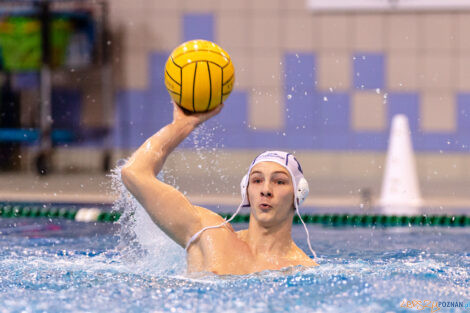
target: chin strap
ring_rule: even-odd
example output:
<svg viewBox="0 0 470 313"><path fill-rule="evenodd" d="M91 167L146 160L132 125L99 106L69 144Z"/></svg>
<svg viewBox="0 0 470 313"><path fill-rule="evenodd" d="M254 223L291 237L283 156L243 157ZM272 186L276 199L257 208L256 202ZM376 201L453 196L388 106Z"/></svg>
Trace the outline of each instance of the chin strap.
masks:
<svg viewBox="0 0 470 313"><path fill-rule="evenodd" d="M238 214L242 207L248 207L245 205L243 205L243 201L242 200L242 205L241 203L235 212L230 218L231 219L226 220L222 223L218 225L208 226L203 228L192 236L187 243L185 247L186 252L192 243L206 230L211 229L222 227L228 223Z"/></svg>
<svg viewBox="0 0 470 313"><path fill-rule="evenodd" d="M300 219L300 220L302 223L307 236L307 241L309 249L312 253L314 258L314 261L317 261L317 256L311 245L309 233L308 229L301 216L298 211L297 206L295 209L296 213Z"/></svg>

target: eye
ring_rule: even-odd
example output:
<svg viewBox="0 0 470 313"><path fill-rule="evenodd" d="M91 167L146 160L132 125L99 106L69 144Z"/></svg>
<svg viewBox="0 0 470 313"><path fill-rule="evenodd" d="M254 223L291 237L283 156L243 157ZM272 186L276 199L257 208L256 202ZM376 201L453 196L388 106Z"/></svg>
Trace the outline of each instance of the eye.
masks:
<svg viewBox="0 0 470 313"><path fill-rule="evenodd" d="M256 184L257 183L261 183L261 179L259 178L253 178L252 181L252 183Z"/></svg>
<svg viewBox="0 0 470 313"><path fill-rule="evenodd" d="M275 182L279 185L285 185L286 183L286 182L282 180L278 180Z"/></svg>

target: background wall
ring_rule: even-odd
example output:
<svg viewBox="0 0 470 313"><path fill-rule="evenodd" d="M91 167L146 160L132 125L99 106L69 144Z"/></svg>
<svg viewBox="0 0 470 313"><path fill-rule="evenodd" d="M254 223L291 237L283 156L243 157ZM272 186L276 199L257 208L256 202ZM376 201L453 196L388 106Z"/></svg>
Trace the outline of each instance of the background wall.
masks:
<svg viewBox="0 0 470 313"><path fill-rule="evenodd" d="M419 175L424 194L429 198L438 195L452 198L467 197L470 186L470 39L470 12L396 13L327 13L315 14L307 10L305 0L134 0L112 0L110 4L110 20L115 39L111 44L115 51L113 63L116 80L114 146L118 152L116 158L125 156L171 119L170 99L163 83L163 68L170 51L184 41L197 38L215 41L231 54L236 71L236 86L222 113L203 127L196 136L185 141L182 147L189 150L184 163L176 156L168 162L178 184L190 193L201 193L212 189L199 184L211 171L202 170L197 166L211 158L216 161L204 165L210 169L219 168L219 175L212 175L213 183L227 194L238 188L238 181L249 162L257 153L265 149L286 149L297 154L313 187L313 193L356 195L364 188L370 188L376 196L379 192L390 122L393 115L403 113L409 117L413 143L417 153ZM92 128L96 126L100 110L95 96L81 95L84 109L80 124ZM57 157L60 165L66 162L86 163L74 149L86 149L91 155L100 142L84 142L79 146L62 151ZM188 183L187 174L195 179L193 183Z"/></svg>

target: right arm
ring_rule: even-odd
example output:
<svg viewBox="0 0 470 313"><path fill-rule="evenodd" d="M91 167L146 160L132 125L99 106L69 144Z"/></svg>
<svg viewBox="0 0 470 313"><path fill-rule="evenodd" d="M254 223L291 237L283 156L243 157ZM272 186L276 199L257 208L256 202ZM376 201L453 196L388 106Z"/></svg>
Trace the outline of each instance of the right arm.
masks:
<svg viewBox="0 0 470 313"><path fill-rule="evenodd" d="M191 236L203 227L203 217L208 214L217 215L202 208L193 206L185 196L173 187L158 180L156 176L161 170L168 155L201 123L220 112L222 105L210 112L187 115L174 103L174 111L173 122L167 125L144 142L136 151L122 169L121 176L124 184L146 210L154 222L171 238L179 244L184 247Z"/></svg>

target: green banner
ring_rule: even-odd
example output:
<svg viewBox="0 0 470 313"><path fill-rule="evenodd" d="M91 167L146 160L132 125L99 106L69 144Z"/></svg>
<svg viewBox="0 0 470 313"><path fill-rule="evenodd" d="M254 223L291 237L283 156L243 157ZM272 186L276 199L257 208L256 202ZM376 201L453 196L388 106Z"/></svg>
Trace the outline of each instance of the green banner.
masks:
<svg viewBox="0 0 470 313"><path fill-rule="evenodd" d="M5 70L14 71L25 71L38 70L41 66L42 55L41 44L41 24L37 18L21 16L8 16L0 20L0 51L2 63L1 67ZM72 24L64 18L55 18L51 23L51 43L52 67L58 67L64 65L66 51L73 28Z"/></svg>

